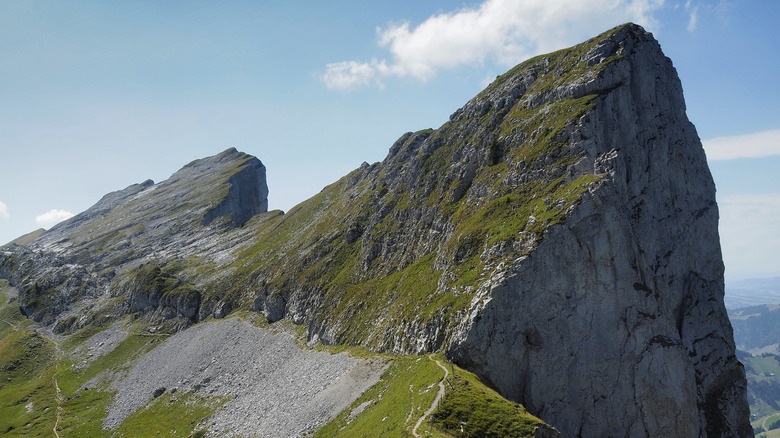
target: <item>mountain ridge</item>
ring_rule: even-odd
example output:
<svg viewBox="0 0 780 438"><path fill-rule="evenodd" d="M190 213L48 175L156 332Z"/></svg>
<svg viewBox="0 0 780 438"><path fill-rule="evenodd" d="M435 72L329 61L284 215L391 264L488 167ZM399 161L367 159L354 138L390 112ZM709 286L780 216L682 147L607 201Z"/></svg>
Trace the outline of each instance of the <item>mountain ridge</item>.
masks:
<svg viewBox="0 0 780 438"><path fill-rule="evenodd" d="M132 315L174 332L209 317L222 318L238 308L260 312L271 322L287 318L306 327L308 342L355 344L399 354L440 351L569 436L749 436L744 370L736 358L731 330L723 303L723 267L718 240L714 186L695 127L687 120L680 81L655 39L641 27L627 23L577 46L528 60L498 78L439 128L403 134L382 162L360 167L286 213L260 211L267 207L264 167L233 149L189 164L164 183L133 186L104 198L90 212L60 224L24 249L16 248L0 254L0 275L21 289L19 303L27 315L66 333L101 321L100 315ZM193 170L202 168L211 179L192 186Z"/></svg>

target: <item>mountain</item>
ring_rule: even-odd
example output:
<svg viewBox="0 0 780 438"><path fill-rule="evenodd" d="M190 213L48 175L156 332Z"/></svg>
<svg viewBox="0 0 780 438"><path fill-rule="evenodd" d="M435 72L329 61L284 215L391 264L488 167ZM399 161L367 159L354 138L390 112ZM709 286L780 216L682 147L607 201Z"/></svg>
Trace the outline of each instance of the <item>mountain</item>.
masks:
<svg viewBox="0 0 780 438"><path fill-rule="evenodd" d="M19 290L18 304L26 316L66 335L128 317L161 333L189 332L193 324L247 311L261 313L270 324L288 320L301 327L308 344L360 345L376 352L406 355L439 351L506 397L559 430L563 437L649 436L708 437L751 436L744 369L736 357L731 328L723 302L723 266L719 244L714 186L696 130L686 117L681 82L656 40L640 27L629 23L568 49L530 59L500 77L450 117L442 127L401 135L382 162L360 167L286 213L267 210L264 168L256 158L231 150L192 163L158 185L149 181L108 195L89 210L51 229L26 247L13 246L0 253L0 276Z"/></svg>

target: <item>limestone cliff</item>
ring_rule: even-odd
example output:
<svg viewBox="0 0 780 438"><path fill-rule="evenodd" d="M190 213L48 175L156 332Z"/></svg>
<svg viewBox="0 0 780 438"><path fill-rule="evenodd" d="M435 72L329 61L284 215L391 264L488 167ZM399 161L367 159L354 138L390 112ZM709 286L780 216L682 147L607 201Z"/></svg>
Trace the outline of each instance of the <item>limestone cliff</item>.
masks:
<svg viewBox="0 0 780 438"><path fill-rule="evenodd" d="M588 190L559 226L549 228L538 248L519 258L480 293L466 321L448 345L455 360L477 370L499 389L571 436L749 436L743 368L735 356L731 330L723 304L723 271L717 229L718 217L714 187L696 131L686 118L681 86L670 63L651 36L630 25L601 40L578 60L587 64L617 58L592 80L562 86L542 95L540 106L591 94L593 108L571 126L564 143L579 159L569 169L568 179L587 172L601 176L598 187Z"/></svg>
<svg viewBox="0 0 780 438"><path fill-rule="evenodd" d="M96 206L44 234L27 248L15 247L0 254L0 275L21 286L20 302L28 315L68 331L113 315L133 313L172 331L209 316L222 317L238 308L262 312L271 322L286 318L306 326L310 342L361 344L382 352L415 353L440 350L569 437L715 437L750 436L744 372L736 358L730 325L723 304L723 267L719 245L714 185L695 129L686 116L681 84L671 63L652 36L637 25L623 25L579 45L524 62L499 78L437 129L404 134L381 163L367 163L284 214L268 211L262 164L234 150L190 164L161 185L146 183L105 196Z"/></svg>
<svg viewBox="0 0 780 438"><path fill-rule="evenodd" d="M75 329L94 320L86 310L100 310L105 314L117 316L129 312L143 310L164 317L184 317L173 326L181 327L198 318L199 303L162 296L148 302L153 305L139 307L136 277L144 277L143 264L151 261L180 259L201 254L205 263L223 259L225 248L235 243L218 239L216 231L238 227L254 215L266 211L268 190L265 179L265 167L258 159L231 148L216 156L193 161L158 185L149 180L106 195L92 207L46 232L25 247L5 247L6 251L0 256L0 275L21 289L19 302L23 312L36 321L47 323L59 322L58 330L69 329L74 322L73 314L82 320ZM176 285L167 289L180 291L180 279L173 279ZM182 305L157 307L161 303L172 302ZM157 290L158 295L168 290ZM189 291L195 285L187 284Z"/></svg>

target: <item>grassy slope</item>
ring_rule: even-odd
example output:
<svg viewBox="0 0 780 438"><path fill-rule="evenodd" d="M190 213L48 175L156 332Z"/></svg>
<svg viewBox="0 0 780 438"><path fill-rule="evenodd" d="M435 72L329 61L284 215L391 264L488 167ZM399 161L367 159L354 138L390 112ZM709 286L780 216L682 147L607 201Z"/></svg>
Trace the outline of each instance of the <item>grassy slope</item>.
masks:
<svg viewBox="0 0 780 438"><path fill-rule="evenodd" d="M42 227L34 231L23 235L7 243L6 245L14 244L19 245L26 245L35 239L39 237L46 231Z"/></svg>
<svg viewBox="0 0 780 438"><path fill-rule="evenodd" d="M135 330L111 352L97 359L85 368L78 370L68 354L101 329L89 327L69 337L58 345L27 327L31 324L19 311L15 303L7 300L7 282L0 285L0 318L8 322L0 322L0 399L0 436L51 436L56 420L58 405L54 381L62 392L62 400L59 404L61 420L56 428L62 436L80 436L99 437L186 436L193 432L200 421L212 413L221 401L185 394L172 401L169 394L151 401L148 406L132 415L115 431L102 430L102 422L113 395L109 385L112 374L129 368L134 359L158 345L166 336L145 334L140 330Z"/></svg>
<svg viewBox="0 0 780 438"><path fill-rule="evenodd" d="M27 327L31 324L19 311L15 303L7 300L7 282L0 284L0 318L10 323L0 321L0 436L43 436L52 435L58 409L54 380L62 392L60 419L57 429L61 436L117 437L186 436L194 434L200 423L212 413L223 401L192 394L165 394L130 416L116 431L102 430L102 421L112 397L109 382L113 374L128 369L134 359L158 345L166 335L149 335L136 327L112 352L98 358L87 367L78 370L69 353L102 329L94 327L85 328L57 344ZM392 362L379 383L365 393L346 410L314 435L318 437L388 437L411 436L411 429L435 398L443 372L434 361L425 356L381 355ZM455 367L456 375L441 406L458 412L469 411L484 419L499 416L501 423L512 423L504 416L517 414L516 420L532 425L539 421L525 414L520 406L505 400L483 385L473 375ZM436 420L434 428L428 420L417 430L421 436L442 437L453 436L443 432L447 420ZM360 357L375 356L363 348L343 347L327 347L334 352L344 351ZM502 436L532 437L532 426L517 434L507 434ZM479 422L477 417L463 417L476 426ZM439 360L452 368L441 356Z"/></svg>
<svg viewBox="0 0 780 438"><path fill-rule="evenodd" d="M319 430L314 437L393 437L412 436L411 431L416 421L430 405L436 395L438 382L445 375L435 363L424 356L401 356L392 358L393 362L378 384L371 388L335 419ZM418 432L423 433L429 429L426 424Z"/></svg>
<svg viewBox="0 0 780 438"><path fill-rule="evenodd" d="M416 422L431 405L438 391L438 383L444 376L442 369L432 360L425 356L392 356L393 363L383 376L381 381L365 393L335 419L319 430L313 437L397 437L412 436L411 432ZM544 422L527 413L521 405L507 400L480 382L476 376L448 362L439 355L435 358L453 371L445 385L446 391L433 416L421 424L417 432L420 436L431 437L461 436L460 429L461 422L465 422L464 431L472 436L516 438L533 437L535 426Z"/></svg>
<svg viewBox="0 0 780 438"><path fill-rule="evenodd" d="M11 292L5 280L0 280L0 346L0 436L37 436L49 434L55 422L55 389L53 383L55 368L52 358L55 350L54 345L34 331L27 328L30 324L19 311L15 301L9 302L8 297Z"/></svg>
<svg viewBox="0 0 780 438"><path fill-rule="evenodd" d="M748 390L751 403L751 423L755 430L760 431L766 426L770 425L774 420L780 420L780 411L776 409L780 404L780 363L777 356L767 354L762 356L746 356L739 358L745 365L748 382ZM766 437L780 437L780 428L766 432Z"/></svg>
<svg viewBox="0 0 780 438"><path fill-rule="evenodd" d="M462 427L463 431L470 436L489 438L516 437L533 437L535 427L543 422L528 413L522 405L506 400L493 390L483 385L475 375L457 367L453 367L455 372L449 383L447 392L438 409L434 414L433 423L436 428L458 435Z"/></svg>

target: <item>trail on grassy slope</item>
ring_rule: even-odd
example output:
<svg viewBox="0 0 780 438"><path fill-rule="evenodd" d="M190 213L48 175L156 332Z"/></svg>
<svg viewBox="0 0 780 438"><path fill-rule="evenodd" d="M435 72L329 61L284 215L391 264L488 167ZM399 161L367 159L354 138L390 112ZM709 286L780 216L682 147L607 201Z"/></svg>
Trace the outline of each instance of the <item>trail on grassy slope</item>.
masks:
<svg viewBox="0 0 780 438"><path fill-rule="evenodd" d="M436 363L439 367L443 369L445 373L444 377L438 382L439 390L436 396L428 410L419 418L412 431L413 436L417 437L421 436L417 432L417 430L420 426L430 414L432 414L441 399L444 395L445 391L445 387L444 383L449 375L449 371L438 360L433 357L433 355L429 355L429 358Z"/></svg>

